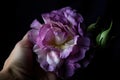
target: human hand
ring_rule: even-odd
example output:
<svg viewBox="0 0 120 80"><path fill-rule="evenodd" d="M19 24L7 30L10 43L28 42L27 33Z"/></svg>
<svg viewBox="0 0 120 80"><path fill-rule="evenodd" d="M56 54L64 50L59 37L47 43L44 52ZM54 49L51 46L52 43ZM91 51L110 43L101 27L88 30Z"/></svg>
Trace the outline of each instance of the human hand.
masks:
<svg viewBox="0 0 120 80"><path fill-rule="evenodd" d="M50 72L46 72L39 67L39 65L34 57L34 53L33 55L32 50L33 45L32 44L29 40L28 37L28 32L23 38L22 40L18 42L13 50L10 55L5 62L3 68L0 72L0 80L57 80L56 75L54 73Z"/></svg>

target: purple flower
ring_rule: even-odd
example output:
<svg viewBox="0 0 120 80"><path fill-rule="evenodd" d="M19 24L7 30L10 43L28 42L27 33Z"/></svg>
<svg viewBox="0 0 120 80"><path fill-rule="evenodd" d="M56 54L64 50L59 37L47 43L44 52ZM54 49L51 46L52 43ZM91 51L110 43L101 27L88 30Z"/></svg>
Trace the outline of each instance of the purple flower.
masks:
<svg viewBox="0 0 120 80"><path fill-rule="evenodd" d="M46 71L50 71L55 72L58 76L63 77L71 77L74 73L76 69L81 67L81 65L77 62L79 61L83 59L84 59L86 51L89 49L90 41L88 37L86 37L81 27L81 23L83 23L83 17L74 10L69 7L66 7L59 10L55 10L49 13L43 14L42 15L43 21L44 19L44 24L39 23L39 21L35 19L31 25L31 29L32 28L29 35L30 35L30 39L34 44L33 50L37 55L38 58L37 59L39 63L41 68L42 68Z"/></svg>

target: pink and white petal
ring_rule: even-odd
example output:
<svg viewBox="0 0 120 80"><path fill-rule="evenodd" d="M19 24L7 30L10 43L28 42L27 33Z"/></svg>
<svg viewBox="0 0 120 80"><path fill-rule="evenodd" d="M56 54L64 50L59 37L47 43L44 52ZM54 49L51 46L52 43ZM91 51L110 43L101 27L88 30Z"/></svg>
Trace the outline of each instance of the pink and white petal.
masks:
<svg viewBox="0 0 120 80"><path fill-rule="evenodd" d="M41 27L39 31L39 36L38 34L39 37L37 39L37 43L42 49L44 46L42 42L44 39L46 35L50 28L50 25L48 24L44 24L43 27Z"/></svg>
<svg viewBox="0 0 120 80"><path fill-rule="evenodd" d="M75 30L72 26L70 27L66 25L65 24L64 29L69 35L74 36L77 34L74 32Z"/></svg>
<svg viewBox="0 0 120 80"><path fill-rule="evenodd" d="M37 39L37 43L40 47L40 48L54 46L55 44L55 39L54 34L51 28L49 26L48 28L45 26L44 26L39 30L43 30L41 31L40 32L39 37ZM44 32L43 33L43 31L44 31Z"/></svg>
<svg viewBox="0 0 120 80"><path fill-rule="evenodd" d="M52 51L48 53L47 56L47 61L49 64L54 66L55 65L59 64L60 59L58 55L59 55L59 53L54 51Z"/></svg>
<svg viewBox="0 0 120 80"><path fill-rule="evenodd" d="M42 26L41 22L40 24L39 21L36 19L35 19L30 26L30 27L34 29L38 29L39 30Z"/></svg>
<svg viewBox="0 0 120 80"><path fill-rule="evenodd" d="M39 32L39 36L41 40L42 41L45 37L51 26L48 24L44 24L42 28L41 28Z"/></svg>
<svg viewBox="0 0 120 80"><path fill-rule="evenodd" d="M39 53L40 49L39 45L35 44L33 48L33 50L35 53Z"/></svg>
<svg viewBox="0 0 120 80"><path fill-rule="evenodd" d="M37 60L42 68L46 71L48 71L49 65L47 61L46 62L47 51L44 49L40 49L36 50L37 52L36 51L37 56ZM34 51L35 51L35 50L34 49Z"/></svg>
<svg viewBox="0 0 120 80"><path fill-rule="evenodd" d="M46 13L44 14L42 14L42 18L43 18L45 24L49 23L50 21L50 15Z"/></svg>
<svg viewBox="0 0 120 80"><path fill-rule="evenodd" d="M60 58L65 59L63 58L67 58L72 51L73 47L74 46L65 46L64 45L65 49L64 48L60 54Z"/></svg>
<svg viewBox="0 0 120 80"><path fill-rule="evenodd" d="M55 70L57 65L59 64L60 60L59 56L58 58L58 53L54 51L51 51L51 52L47 54L47 61L49 65L49 71L54 71Z"/></svg>
<svg viewBox="0 0 120 80"><path fill-rule="evenodd" d="M33 29L29 31L29 39L35 44L37 42L37 38L39 34L39 30L37 30Z"/></svg>
<svg viewBox="0 0 120 80"><path fill-rule="evenodd" d="M68 35L64 32L59 31L61 32L57 31L59 32L54 32L55 36L55 41L57 45L63 44L67 39Z"/></svg>
<svg viewBox="0 0 120 80"><path fill-rule="evenodd" d="M67 18L70 23L74 26L78 25L77 24L77 23L74 18L75 17L73 17L69 15Z"/></svg>
<svg viewBox="0 0 120 80"><path fill-rule="evenodd" d="M43 45L48 46L54 46L55 44L55 36L52 30L53 29L49 29L46 35L45 36L44 40L42 41Z"/></svg>
<svg viewBox="0 0 120 80"><path fill-rule="evenodd" d="M60 54L60 58L67 58L69 56L77 42L77 40L78 36L75 36L74 39L71 40L66 43L64 43L66 44L62 46L62 52Z"/></svg>
<svg viewBox="0 0 120 80"><path fill-rule="evenodd" d="M37 49L39 48L33 48L34 52L37 54L39 59L42 59L46 57L47 53L47 52L44 48L40 49L42 48Z"/></svg>

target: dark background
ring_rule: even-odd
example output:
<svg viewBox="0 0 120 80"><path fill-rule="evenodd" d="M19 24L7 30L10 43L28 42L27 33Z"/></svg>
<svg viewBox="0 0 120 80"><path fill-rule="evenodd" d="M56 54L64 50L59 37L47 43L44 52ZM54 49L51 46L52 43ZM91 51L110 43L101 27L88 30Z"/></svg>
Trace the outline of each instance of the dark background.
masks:
<svg viewBox="0 0 120 80"><path fill-rule="evenodd" d="M117 80L117 78L119 78L118 74L120 74L119 70L120 56L120 39L119 32L120 28L118 19L117 18L117 11L114 10L118 8L113 8L113 2L110 0L17 0L13 3L15 3L15 13L12 14L12 12L13 8L8 8L14 5L7 3L9 4L6 9L5 7L6 12L4 13L7 14L3 17L5 17L5 20L2 21L6 24L3 24L1 31L2 36L1 37L1 44L0 65L0 69L2 69L5 59L7 58L14 46L24 35L30 28L31 27L29 27L32 21L37 18L40 22L43 22L41 17L41 13L49 12L53 10L62 8L68 6L69 6L77 10L77 12L81 13L84 18L84 19L86 26L96 21L97 17L101 16L100 25L101 27L105 27L104 25L110 24L110 21L113 20L113 25L111 33L112 36L116 36L118 37L114 37L110 45L106 48L98 50L97 51L90 65L85 69L81 71L77 71L75 76L74 77L75 79L73 80L84 80L93 79L97 80L98 79L113 78L113 80Z"/></svg>

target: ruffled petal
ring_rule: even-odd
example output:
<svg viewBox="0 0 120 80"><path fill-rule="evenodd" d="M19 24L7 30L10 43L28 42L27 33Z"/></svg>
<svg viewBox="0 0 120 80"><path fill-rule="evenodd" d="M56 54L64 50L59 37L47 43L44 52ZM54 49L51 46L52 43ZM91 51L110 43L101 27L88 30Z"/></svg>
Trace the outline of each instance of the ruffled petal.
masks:
<svg viewBox="0 0 120 80"><path fill-rule="evenodd" d="M43 49L39 48L40 47L36 45L36 47L35 45L33 49L34 51L37 55L37 60L40 64L40 67L44 69L46 72L48 69L48 67L49 65L46 59L47 53L46 55L46 51L43 47Z"/></svg>
<svg viewBox="0 0 120 80"><path fill-rule="evenodd" d="M68 36L67 35L65 32L57 31L54 32L55 36L55 41L57 45L61 45L62 44L66 41Z"/></svg>
<svg viewBox="0 0 120 80"><path fill-rule="evenodd" d="M48 24L44 24L42 28L41 28L39 32L39 36L41 39L42 41L45 37L45 36L49 30L51 26Z"/></svg>
<svg viewBox="0 0 120 80"><path fill-rule="evenodd" d="M79 37L78 42L77 40L77 45L80 47L86 48L88 51L90 44L90 39L87 37Z"/></svg>
<svg viewBox="0 0 120 80"><path fill-rule="evenodd" d="M58 56L59 53L54 51L52 51L48 53L47 56L47 61L49 65L48 71L49 70L50 71L54 71L55 70L57 65L59 64L60 60Z"/></svg>
<svg viewBox="0 0 120 80"><path fill-rule="evenodd" d="M81 67L80 64L76 63L68 62L66 64L66 70L67 68L66 73L65 77L66 75L66 77L70 77L74 75L76 69L80 68Z"/></svg>
<svg viewBox="0 0 120 80"><path fill-rule="evenodd" d="M74 74L75 68L73 63L68 63L67 66L66 77L70 77Z"/></svg>
<svg viewBox="0 0 120 80"><path fill-rule="evenodd" d="M64 13L65 16L71 24L76 26L77 24L74 18L74 17L69 14L65 12Z"/></svg>
<svg viewBox="0 0 120 80"><path fill-rule="evenodd" d="M39 21L36 19L35 19L30 26L31 28L36 29L40 29L42 26L41 22L40 24Z"/></svg>
<svg viewBox="0 0 120 80"><path fill-rule="evenodd" d="M47 47L48 46L53 46L54 48L55 44L55 36L52 30L53 29L49 29L46 34L44 40L42 41L43 45Z"/></svg>
<svg viewBox="0 0 120 80"><path fill-rule="evenodd" d="M38 36L40 37L37 37L37 43L35 44L38 44L41 48L44 47L43 43L42 42L44 39L47 33L50 29L50 25L48 24L44 24L46 25L42 25L44 26L40 28L42 29L39 30L39 35Z"/></svg>
<svg viewBox="0 0 120 80"><path fill-rule="evenodd" d="M78 33L83 37L83 31L81 27L80 28L80 24L78 24L78 28L76 29L78 29Z"/></svg>
<svg viewBox="0 0 120 80"><path fill-rule="evenodd" d="M33 29L29 31L29 37L30 41L34 43L34 45L37 41L37 38L39 34L39 30L37 30Z"/></svg>
<svg viewBox="0 0 120 80"><path fill-rule="evenodd" d="M80 48L78 53L75 54L70 56L68 56L70 57L66 60L72 62L73 63L77 62L83 59L84 59L85 55L85 54L87 50L83 48Z"/></svg>
<svg viewBox="0 0 120 80"><path fill-rule="evenodd" d="M70 56L69 55L68 61L70 61L74 63L75 62L77 62L83 59L84 59L86 54L85 55L86 52L89 48L90 42L89 38L85 37L87 38L78 38L78 43L75 47L74 45L74 49Z"/></svg>
<svg viewBox="0 0 120 80"><path fill-rule="evenodd" d="M66 44L62 46L62 50L60 54L60 58L67 58L72 51L77 42L77 40L78 36L75 36L74 39L71 40L66 43L64 43Z"/></svg>

